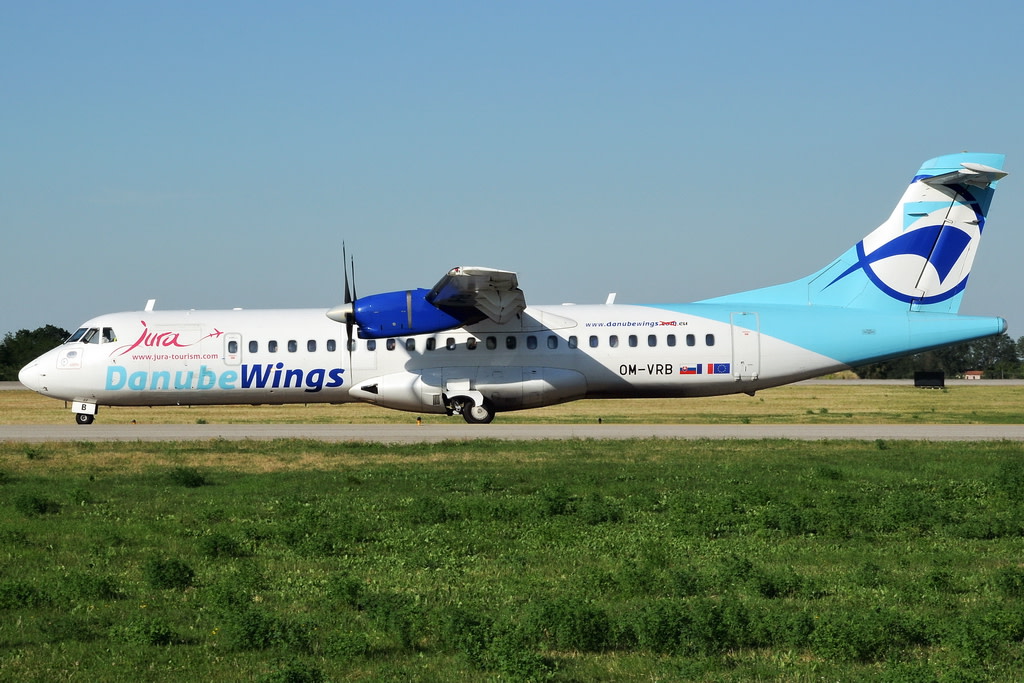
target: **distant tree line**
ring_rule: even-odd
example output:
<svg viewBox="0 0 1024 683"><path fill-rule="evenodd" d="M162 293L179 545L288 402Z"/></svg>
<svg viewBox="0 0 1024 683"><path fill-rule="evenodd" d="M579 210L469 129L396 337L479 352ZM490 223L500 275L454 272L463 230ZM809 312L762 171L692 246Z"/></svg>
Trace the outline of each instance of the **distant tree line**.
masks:
<svg viewBox="0 0 1024 683"><path fill-rule="evenodd" d="M70 336L70 332L50 324L31 331L23 329L13 333L7 333L0 344L0 381L16 381L21 368L35 358L62 343Z"/></svg>
<svg viewBox="0 0 1024 683"><path fill-rule="evenodd" d="M854 368L858 377L866 379L911 379L916 371L942 371L950 378L960 377L970 370L983 370L985 378L1024 378L1024 336L1015 341L1005 333L997 336L947 347L887 361ZM70 332L51 324L30 331L25 329L5 335L0 345L0 381L17 380L18 371L34 358L59 345L70 336Z"/></svg>
<svg viewBox="0 0 1024 683"><path fill-rule="evenodd" d="M854 368L858 377L866 379L900 379L913 378L915 371L943 371L948 379L961 377L968 371L983 371L985 379L1024 378L1024 336L1015 342L1007 333L996 336L946 347L887 361Z"/></svg>

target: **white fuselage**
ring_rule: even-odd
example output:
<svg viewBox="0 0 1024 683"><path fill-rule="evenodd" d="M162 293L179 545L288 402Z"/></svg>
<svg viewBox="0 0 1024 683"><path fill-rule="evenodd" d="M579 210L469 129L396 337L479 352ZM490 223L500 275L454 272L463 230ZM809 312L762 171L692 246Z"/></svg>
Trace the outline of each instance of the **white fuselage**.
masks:
<svg viewBox="0 0 1024 683"><path fill-rule="evenodd" d="M843 363L760 334L758 330L656 307L604 305L531 307L514 321L501 325L486 322L433 334L375 339L353 338L347 347L345 325L329 320L321 309L190 311L149 311L104 315L82 324L90 341L70 341L39 358L22 372L22 378L31 388L53 397L102 405L240 404L363 401L409 411L446 412L444 395L478 391L500 411L538 407L587 397L676 397L748 392L841 367ZM761 357L771 357L770 367L765 367Z"/></svg>

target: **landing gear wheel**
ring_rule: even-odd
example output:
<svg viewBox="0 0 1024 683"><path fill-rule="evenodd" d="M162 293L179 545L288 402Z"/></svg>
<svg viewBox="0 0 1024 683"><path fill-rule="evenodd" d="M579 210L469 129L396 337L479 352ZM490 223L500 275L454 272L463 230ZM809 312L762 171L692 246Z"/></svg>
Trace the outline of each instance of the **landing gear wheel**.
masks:
<svg viewBox="0 0 1024 683"><path fill-rule="evenodd" d="M95 416L91 414L83 413L76 413L75 418L77 424L81 425L85 425L92 424L94 420Z"/></svg>
<svg viewBox="0 0 1024 683"><path fill-rule="evenodd" d="M485 400L481 405L477 405L467 402L461 413L466 422L470 424L489 424L494 418L495 412L489 401Z"/></svg>

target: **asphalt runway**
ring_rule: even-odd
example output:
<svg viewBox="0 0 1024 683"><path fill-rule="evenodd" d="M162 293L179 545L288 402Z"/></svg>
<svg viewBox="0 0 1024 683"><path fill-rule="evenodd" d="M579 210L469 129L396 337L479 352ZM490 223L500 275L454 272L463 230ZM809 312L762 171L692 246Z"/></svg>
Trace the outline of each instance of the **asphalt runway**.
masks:
<svg viewBox="0 0 1024 683"><path fill-rule="evenodd" d="M644 425L628 424L504 425L500 424L472 425L454 421L449 425L303 425L299 424L109 425L95 423L91 425L0 425L0 441L15 442L82 441L112 442L153 441L229 440L310 439L333 442L360 441L401 444L484 439L512 440L623 439L652 438L687 439L906 440L950 441L1008 440L1024 442L1024 425L930 425L926 424L846 425L748 425Z"/></svg>
<svg viewBox="0 0 1024 683"><path fill-rule="evenodd" d="M442 425L366 424L362 425L241 424L211 425L128 425L122 424L0 425L0 441L15 442L78 441L164 441L222 439L252 439L256 440L302 438L334 442L361 441L384 443L422 443L452 440L496 439L503 440L629 439L642 438L701 439L889 440L965 441L990 440L1024 441L1024 425L954 425L944 424L828 425L784 424L760 425L667 425L607 424L523 425L502 424L498 421L489 425L469 425L457 419ZM851 382L870 384L913 385L912 380L807 380L799 384L833 384ZM0 390L25 390L19 382L0 382ZM1021 385L1024 380L985 380L1002 385ZM947 385L975 384L967 380L946 380Z"/></svg>

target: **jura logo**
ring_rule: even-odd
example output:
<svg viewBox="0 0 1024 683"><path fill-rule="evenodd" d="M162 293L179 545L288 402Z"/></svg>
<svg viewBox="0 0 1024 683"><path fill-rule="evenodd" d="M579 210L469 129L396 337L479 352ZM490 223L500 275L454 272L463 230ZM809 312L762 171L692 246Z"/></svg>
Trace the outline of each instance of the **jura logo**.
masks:
<svg viewBox="0 0 1024 683"><path fill-rule="evenodd" d="M196 345L208 338L219 338L223 333L215 327L213 332L194 340L185 342L181 341L181 332L169 331L154 332L149 329L145 320L141 321L143 328L141 333L134 343L116 348L111 355L122 356L140 347L147 348L186 348Z"/></svg>

